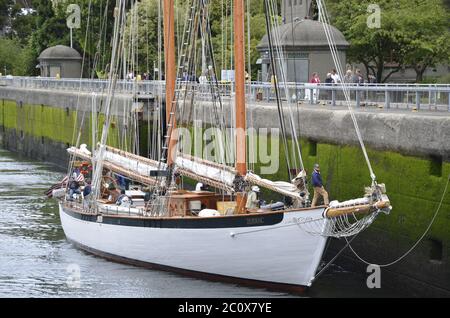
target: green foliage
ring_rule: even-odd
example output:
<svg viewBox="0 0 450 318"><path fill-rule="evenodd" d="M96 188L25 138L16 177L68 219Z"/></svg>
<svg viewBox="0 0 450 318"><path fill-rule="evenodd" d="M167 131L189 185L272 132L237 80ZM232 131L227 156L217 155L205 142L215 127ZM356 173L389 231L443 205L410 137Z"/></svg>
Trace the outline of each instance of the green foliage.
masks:
<svg viewBox="0 0 450 318"><path fill-rule="evenodd" d="M407 40L407 48L405 56L405 63L414 67L417 75L416 81L420 83L423 79L423 75L427 68L435 66L440 63L450 63L450 15L448 11L443 8L441 0L434 0L420 1L416 0L414 4L406 8L404 18L402 31L405 33Z"/></svg>
<svg viewBox="0 0 450 318"><path fill-rule="evenodd" d="M129 54L126 58L129 66L135 68L140 75L145 72L152 73L154 68L153 62L156 67L158 58L158 0L143 0L130 10L127 19L127 27L125 39L125 52ZM134 56L130 56L130 52L134 52ZM136 66L132 64L136 62Z"/></svg>
<svg viewBox="0 0 450 318"><path fill-rule="evenodd" d="M0 0L0 30L3 29L4 26L8 25L9 16L10 16L9 12L13 2L12 0Z"/></svg>
<svg viewBox="0 0 450 318"><path fill-rule="evenodd" d="M29 60L29 51L23 48L18 40L14 38L14 39L7 38L3 37L5 38L0 38L0 73L3 73L5 75L10 75L21 76L27 74L27 70L26 65Z"/></svg>
<svg viewBox="0 0 450 318"><path fill-rule="evenodd" d="M427 67L442 63L449 62L449 45L450 41L449 28L450 15L448 9L443 4L442 0L380 0L376 2L381 7L381 28L369 28L366 23L371 13L367 10L369 5L373 4L373 0L328 0L328 6L332 16L332 23L342 31L351 44L348 54L349 61L363 63L368 73L376 76L379 82L386 82L392 74L399 71L406 66L412 65L416 70L419 80ZM396 66L390 73L383 77L386 63L392 63Z"/></svg>

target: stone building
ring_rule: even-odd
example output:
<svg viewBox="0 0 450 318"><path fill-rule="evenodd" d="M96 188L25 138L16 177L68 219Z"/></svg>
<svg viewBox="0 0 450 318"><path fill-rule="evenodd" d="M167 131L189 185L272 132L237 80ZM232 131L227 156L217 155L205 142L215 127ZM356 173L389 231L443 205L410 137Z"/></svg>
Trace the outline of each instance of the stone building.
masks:
<svg viewBox="0 0 450 318"><path fill-rule="evenodd" d="M327 39L322 22L310 19L312 0L282 0L282 6L283 24L273 31L272 37L278 33L279 44L282 48L285 58L281 60L288 82L308 82L313 72L319 73L321 80L324 81L328 72L334 68L334 64ZM262 81L270 81L271 74L268 38L266 34L257 47L261 55L261 63ZM346 67L346 51L349 45L342 33L331 25L331 31L333 34L337 46L339 57L344 68ZM280 59L275 52L275 59Z"/></svg>
<svg viewBox="0 0 450 318"><path fill-rule="evenodd" d="M60 45L48 48L41 53L38 59L42 77L50 77L71 78L80 78L81 74L82 62L82 58L80 54L74 49L66 46Z"/></svg>

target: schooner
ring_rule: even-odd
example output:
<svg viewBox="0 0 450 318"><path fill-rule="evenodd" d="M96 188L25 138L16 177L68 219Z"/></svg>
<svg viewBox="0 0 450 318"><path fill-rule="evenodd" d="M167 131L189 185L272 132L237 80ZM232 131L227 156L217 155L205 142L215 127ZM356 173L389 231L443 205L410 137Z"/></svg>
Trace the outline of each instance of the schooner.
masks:
<svg viewBox="0 0 450 318"><path fill-rule="evenodd" d="M224 136L219 142L225 146L218 152L231 151L235 156L234 165L230 166L223 161L200 158L182 149L176 127L191 116L186 115L193 106L195 95L190 92L191 84L180 79L180 74L192 72L190 59L195 53L193 47L199 35L207 36L209 31L208 0L193 0L189 1L185 30L177 63L174 18L174 0L163 0L164 24L164 48L166 100L165 126L162 132L160 152L156 158L149 158L107 145L115 87L121 63L121 26L125 20L125 0L117 0L108 92L104 110L105 118L100 142L90 151L84 146L76 145L68 149L72 167L77 160L92 165L92 192L88 197L75 199L67 195L68 188L59 197L60 218L67 239L80 248L110 260L207 278L238 282L299 292L313 283L322 259L327 240L331 237L346 237L356 235L372 224L380 213L390 213L391 206L383 185L377 183L371 170L372 183L364 197L344 202L333 202L328 206L311 207L297 185L290 182L264 179L249 169L248 161L245 63L244 0L234 0L233 12L235 83L235 99L233 140ZM247 192L254 185L292 199L280 208L268 206L253 210L245 209ZM215 115L222 128L225 124L222 117L214 63L206 73L211 84L210 94L218 104ZM133 189L125 191L125 195L133 201L122 205L116 204L118 186L113 177L115 173L132 181ZM188 191L180 181L184 177L210 186L212 190ZM306 187L306 175L301 173L299 177ZM206 46L209 56L213 56L211 47Z"/></svg>

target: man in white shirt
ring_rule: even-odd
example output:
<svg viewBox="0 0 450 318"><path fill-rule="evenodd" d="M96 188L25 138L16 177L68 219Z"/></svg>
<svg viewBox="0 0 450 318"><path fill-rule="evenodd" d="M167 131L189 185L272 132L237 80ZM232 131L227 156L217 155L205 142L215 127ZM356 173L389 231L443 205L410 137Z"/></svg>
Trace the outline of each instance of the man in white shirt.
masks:
<svg viewBox="0 0 450 318"><path fill-rule="evenodd" d="M333 69L331 73L331 77L333 80L335 85L336 84L341 83L341 79L339 75L335 69Z"/></svg>

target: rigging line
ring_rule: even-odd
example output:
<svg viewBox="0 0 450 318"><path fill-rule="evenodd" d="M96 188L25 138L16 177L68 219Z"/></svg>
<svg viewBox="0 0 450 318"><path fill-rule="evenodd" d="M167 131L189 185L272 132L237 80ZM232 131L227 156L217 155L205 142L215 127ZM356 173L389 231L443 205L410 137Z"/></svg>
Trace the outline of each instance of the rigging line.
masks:
<svg viewBox="0 0 450 318"><path fill-rule="evenodd" d="M81 88L82 83L81 82L83 75L85 65L86 55L86 50L87 44L90 25L91 10L92 4L92 0L90 0L88 6L88 14L87 25L85 34L84 45L82 63L81 72L79 82L79 91L77 97L77 104L76 108L78 112L78 110L80 102ZM77 117L75 121L73 136L72 137L72 143L74 142L77 129L76 130L77 122ZM78 146L80 141L81 135L81 131L79 131L78 137L76 143L77 148ZM81 128L84 122L84 118L86 111L86 109L83 114L83 116L81 126Z"/></svg>
<svg viewBox="0 0 450 318"><path fill-rule="evenodd" d="M248 45L247 49L248 53L248 70L250 86L249 87L249 95L251 92L251 80L252 76L251 57L251 23L251 19L250 4L251 0L247 0L247 39Z"/></svg>
<svg viewBox="0 0 450 318"><path fill-rule="evenodd" d="M167 160L169 155L170 155L169 150L173 128L173 124L175 119L175 112L178 106L179 101L180 89L187 84L180 80L176 81L176 82L176 89L173 101L170 101L170 116L166 120L168 123L166 131L167 130L164 143L162 157L159 163L158 169L161 170L163 160ZM183 47L185 43L189 43L192 36L192 29L194 25L195 10L198 4L197 1L193 0L191 5L189 6L190 10L187 10L186 15L184 28L183 35ZM186 57L186 54L180 54L178 61L179 71L180 72L184 70ZM170 179L173 179L174 174L174 170L170 168L170 173L166 176L167 185L165 185L170 187ZM154 192L158 190L158 186L160 179L159 175L156 179L157 180ZM191 51L188 46L186 49L187 54L189 50L189 56L188 63L192 55L192 49ZM186 32L189 33L188 40L185 41ZM166 102L166 109L167 107L167 100Z"/></svg>
<svg viewBox="0 0 450 318"><path fill-rule="evenodd" d="M225 45L224 58L222 62L222 67L224 70L228 70L228 45L229 47L228 38L228 0L225 0L225 28L223 28L225 31Z"/></svg>
<svg viewBox="0 0 450 318"><path fill-rule="evenodd" d="M230 56L230 69L235 69L234 60L234 23L230 22L230 44L232 54L231 52ZM230 6L230 15L234 20L234 5L233 2ZM235 90L235 89L234 85L230 86Z"/></svg>
<svg viewBox="0 0 450 318"><path fill-rule="evenodd" d="M281 60L287 60L283 57L285 56L283 48L281 44L281 38L278 27L280 26L277 19L274 19L274 30L276 35L275 39L277 42L276 47L278 51L279 57L279 67L281 72L282 82L286 97L288 105L289 118L290 128L292 133L292 137L294 141L292 148L293 152L292 154L296 166L298 158L300 164L301 170L305 170L304 163L302 156L301 147L297 134L297 129L294 120L294 115L292 109L293 108L292 103L291 97L289 93L289 89L287 83L287 76ZM274 13L276 9L277 10L273 1L272 4L272 9ZM276 12L273 16L277 16ZM303 180L306 181L306 179Z"/></svg>
<svg viewBox="0 0 450 318"><path fill-rule="evenodd" d="M425 237L430 230L435 221L435 220L439 213L442 207L445 197L447 193L448 187L450 183L450 174L449 174L443 194L441 198L438 206L428 226L422 235L411 248L396 260L392 262L386 264L380 265L368 262L359 255L353 248L350 244L348 244L351 250L358 259L367 265L376 265L382 268L383 267L388 267L394 265L402 260L410 254L418 245Z"/></svg>
<svg viewBox="0 0 450 318"><path fill-rule="evenodd" d="M332 265L335 260L344 252L347 247L351 247L350 244L358 235L357 233L355 236L354 235L350 241L348 241L346 237L347 243L330 261L314 276L314 277L312 282L316 281L328 268L328 267Z"/></svg>
<svg viewBox="0 0 450 318"><path fill-rule="evenodd" d="M278 17L278 12L275 1L271 1L271 12L274 36L275 43L275 47L277 52L278 59L277 59L281 80L281 84L283 85L283 89L287 99L289 116L289 122L293 140L294 140L294 144L292 146L292 155L290 152L288 155L293 157L295 165L297 165L297 159L299 159L300 166L304 171L303 159L301 153L301 149L296 132L297 130L293 119L294 117L292 110L291 97L290 99L289 89L287 85L287 78L284 66L282 62L285 60L284 55L284 51L280 42L281 38L279 31L279 25L277 17ZM282 111L284 115L283 106L282 104Z"/></svg>
<svg viewBox="0 0 450 318"><path fill-rule="evenodd" d="M123 40L124 28L125 2L124 0L118 0L118 9L115 21L111 63L108 85L108 89L105 111L105 121L103 126L102 135L99 152L97 154L97 158L93 159L96 161L97 169L94 174L93 181L94 196L98 198L100 194L100 185L103 168L103 161L106 143L111 120L110 115L112 102L115 90L117 79L117 73L120 63L120 54L123 49L123 45L120 44L119 38Z"/></svg>
<svg viewBox="0 0 450 318"><path fill-rule="evenodd" d="M283 114L281 106L281 101L279 95L278 84L278 80L276 74L276 68L273 49L272 41L271 26L269 18L269 13L270 15L268 0L264 0L265 10L266 27L269 45L269 48L271 63L272 72L274 80L274 86L276 95L277 103L278 114L279 116L282 133L283 142L285 150L285 156L288 172L287 176L291 177L291 169L286 135L285 130L285 126Z"/></svg>
<svg viewBox="0 0 450 318"><path fill-rule="evenodd" d="M221 37L221 69L225 69L223 68L224 54L224 49L225 51L224 42L224 35L223 37L224 29L224 0L221 0L221 28L222 32Z"/></svg>
<svg viewBox="0 0 450 318"><path fill-rule="evenodd" d="M217 71L212 40L212 35L210 18L209 11L207 11L206 18L206 32L205 36L208 36L207 40L208 48L208 52L210 56L211 62L213 79L210 83L211 93L213 96L213 103L215 106L218 99L220 113L224 115L224 109L220 92L219 84L217 78ZM222 131L226 132L226 129L225 116L219 116L215 107L216 120L221 127ZM227 153L231 153L231 149L226 133L225 133L224 137L225 141L226 151ZM205 11L206 5L206 0L202 0L203 7ZM226 159L224 159L224 164L226 164Z"/></svg>
<svg viewBox="0 0 450 318"><path fill-rule="evenodd" d="M370 176L374 185L376 182L376 176L374 172L366 149L364 141L361 134L357 120L350 102L350 98L348 86L346 82L342 80L344 78L341 63L337 55L337 48L334 40L334 36L332 31L330 31L330 27L327 10L325 5L321 0L317 0L317 4L319 8L319 12L322 16L323 25L325 32L332 54L335 65L341 78L341 82L344 93L346 99L346 103L354 125L359 142L361 147L368 167L370 172Z"/></svg>
<svg viewBox="0 0 450 318"><path fill-rule="evenodd" d="M82 61L81 72L79 82L79 90L77 95L76 114L77 114L75 119L73 132L72 139L72 145L74 142L77 129L78 119L78 111L80 103L81 88L82 84L82 79L85 65L86 55L86 48L88 36L89 31L90 23L91 10L92 0L90 0L88 10L88 17L86 30L85 37L83 55ZM76 143L76 147L78 148L81 137L81 130L84 124L84 120L87 110L84 110L78 136ZM73 163L74 155L71 155L70 157L68 169L68 176L73 168Z"/></svg>
<svg viewBox="0 0 450 318"><path fill-rule="evenodd" d="M294 66L294 76L295 90L295 94L296 98L295 98L297 114L297 118L298 128L294 133L294 135L299 134L300 134L300 114L299 101L298 103L299 98L298 94L299 90L298 91L297 74L297 65L295 55L294 56L293 60ZM293 3L291 0L290 12L291 10L291 30L292 42L293 50L295 47L295 28L296 28L298 24L295 24L293 10ZM300 166L301 164L303 170L305 170L302 155L301 149L301 145L297 145L299 146L298 152L299 150L300 158ZM303 180L306 181L306 179Z"/></svg>

